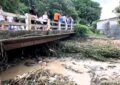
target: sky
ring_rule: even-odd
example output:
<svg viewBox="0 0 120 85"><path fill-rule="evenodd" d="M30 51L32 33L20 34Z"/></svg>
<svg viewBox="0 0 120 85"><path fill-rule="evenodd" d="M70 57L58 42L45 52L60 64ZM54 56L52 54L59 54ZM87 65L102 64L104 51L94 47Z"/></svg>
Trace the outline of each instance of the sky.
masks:
<svg viewBox="0 0 120 85"><path fill-rule="evenodd" d="M116 14L112 12L118 5L120 0L92 0L98 2L99 2L102 8L101 18L99 19L104 19L111 18L116 16Z"/></svg>

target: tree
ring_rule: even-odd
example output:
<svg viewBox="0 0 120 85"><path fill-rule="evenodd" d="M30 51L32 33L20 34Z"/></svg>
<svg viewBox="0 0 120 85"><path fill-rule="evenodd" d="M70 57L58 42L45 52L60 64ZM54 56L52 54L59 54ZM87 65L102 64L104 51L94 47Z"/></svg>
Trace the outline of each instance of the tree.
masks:
<svg viewBox="0 0 120 85"><path fill-rule="evenodd" d="M120 2L119 5L112 11L115 12L118 17L119 17L118 22L119 25L120 23Z"/></svg>
<svg viewBox="0 0 120 85"><path fill-rule="evenodd" d="M91 1L92 0L72 0L73 4L74 2L75 9L77 12L79 19L80 17L80 22L84 24L90 24L94 21L98 20L100 18L101 10L99 3Z"/></svg>
<svg viewBox="0 0 120 85"><path fill-rule="evenodd" d="M5 11L16 13L19 13L24 14L25 10L26 12L27 6L24 5L24 3L21 3L20 0L0 0L0 4L3 8L4 12Z"/></svg>

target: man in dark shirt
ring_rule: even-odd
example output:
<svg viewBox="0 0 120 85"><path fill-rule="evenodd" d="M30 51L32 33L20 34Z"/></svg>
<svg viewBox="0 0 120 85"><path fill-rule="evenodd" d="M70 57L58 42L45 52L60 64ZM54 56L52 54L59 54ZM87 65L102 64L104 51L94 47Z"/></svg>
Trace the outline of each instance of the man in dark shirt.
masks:
<svg viewBox="0 0 120 85"><path fill-rule="evenodd" d="M30 8L29 12L32 16L33 15L37 16L37 10L36 10L34 5Z"/></svg>
<svg viewBox="0 0 120 85"><path fill-rule="evenodd" d="M36 11L34 4L29 10L29 14L36 16L38 15L37 10ZM34 24L36 23L35 20L31 20L31 23ZM35 18L34 16L33 18Z"/></svg>

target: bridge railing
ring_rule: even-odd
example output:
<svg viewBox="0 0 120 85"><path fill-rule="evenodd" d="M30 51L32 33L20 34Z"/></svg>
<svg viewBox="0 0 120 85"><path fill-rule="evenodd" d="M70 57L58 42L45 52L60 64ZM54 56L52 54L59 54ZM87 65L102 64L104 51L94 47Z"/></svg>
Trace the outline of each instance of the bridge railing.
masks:
<svg viewBox="0 0 120 85"><path fill-rule="evenodd" d="M13 17L14 19L14 21L13 22L9 22L6 20L2 22L0 22L1 27L0 30L11 30L7 28L9 28L9 27L13 29L14 30L18 30L16 31L21 30L35 30L33 31L37 30L44 31L50 30L54 31L58 32L56 31L72 32L73 30L73 24L72 23L70 24L57 22L48 20L47 24L46 25L42 24L41 25L39 19L34 16L27 13L24 15L15 14L6 12L3 12L2 15L6 17ZM33 21L34 21L34 24L30 22Z"/></svg>

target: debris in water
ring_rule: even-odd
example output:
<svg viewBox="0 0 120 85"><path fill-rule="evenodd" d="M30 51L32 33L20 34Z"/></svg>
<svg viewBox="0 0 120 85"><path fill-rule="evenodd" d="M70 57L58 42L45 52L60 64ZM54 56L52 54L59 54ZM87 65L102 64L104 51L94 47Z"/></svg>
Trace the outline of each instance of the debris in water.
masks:
<svg viewBox="0 0 120 85"><path fill-rule="evenodd" d="M44 70L38 70L38 71L31 73L33 72L29 73L26 73L22 75L18 75L15 79L5 80L7 81L2 81L2 84L5 85L76 85L75 82L71 81L70 81L68 77L65 77L61 75L57 74L52 74L47 70L42 71Z"/></svg>

